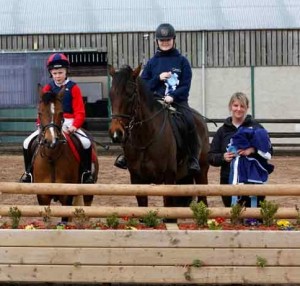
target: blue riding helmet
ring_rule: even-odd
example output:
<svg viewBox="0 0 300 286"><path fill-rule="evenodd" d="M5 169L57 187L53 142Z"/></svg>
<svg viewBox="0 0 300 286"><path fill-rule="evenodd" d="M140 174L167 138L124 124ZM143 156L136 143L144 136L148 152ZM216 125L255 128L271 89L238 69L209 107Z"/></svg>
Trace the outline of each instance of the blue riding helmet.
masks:
<svg viewBox="0 0 300 286"><path fill-rule="evenodd" d="M47 61L47 67L49 71L53 69L63 68L67 68L68 69L70 65L70 63L67 57L62 53L55 53L50 56Z"/></svg>

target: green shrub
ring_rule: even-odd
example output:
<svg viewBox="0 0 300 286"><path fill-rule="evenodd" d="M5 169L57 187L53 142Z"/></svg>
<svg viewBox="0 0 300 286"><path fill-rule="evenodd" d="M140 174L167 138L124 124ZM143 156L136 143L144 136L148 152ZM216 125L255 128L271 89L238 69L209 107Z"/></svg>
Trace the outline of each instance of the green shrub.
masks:
<svg viewBox="0 0 300 286"><path fill-rule="evenodd" d="M261 206L260 212L262 219L264 225L269 226L273 225L274 221L275 213L276 215L279 205L270 201L264 200L265 201L260 202L260 208Z"/></svg>
<svg viewBox="0 0 300 286"><path fill-rule="evenodd" d="M107 216L106 221L106 225L110 228L116 229L119 225L120 224L118 216L116 213L111 214L113 215Z"/></svg>
<svg viewBox="0 0 300 286"><path fill-rule="evenodd" d="M192 201L192 202L190 205L190 209L191 209L193 213L193 217L195 221L198 226L206 226L207 224L208 219L211 212L208 208L206 204L202 201L201 200L198 204L196 201Z"/></svg>
<svg viewBox="0 0 300 286"><path fill-rule="evenodd" d="M19 207L10 207L9 212L9 216L11 220L12 224L12 228L15 229L16 229L20 226L19 225L21 218L22 213L21 212L18 208Z"/></svg>
<svg viewBox="0 0 300 286"><path fill-rule="evenodd" d="M242 221L242 217L241 219L242 212L244 212L246 208L245 207L243 203L243 205L239 204L234 204L236 205L232 205L230 212L230 220L232 224L236 225L241 223Z"/></svg>
<svg viewBox="0 0 300 286"><path fill-rule="evenodd" d="M157 227L160 223L161 220L159 219L157 215L157 211L150 211L142 218L142 222L148 227Z"/></svg>

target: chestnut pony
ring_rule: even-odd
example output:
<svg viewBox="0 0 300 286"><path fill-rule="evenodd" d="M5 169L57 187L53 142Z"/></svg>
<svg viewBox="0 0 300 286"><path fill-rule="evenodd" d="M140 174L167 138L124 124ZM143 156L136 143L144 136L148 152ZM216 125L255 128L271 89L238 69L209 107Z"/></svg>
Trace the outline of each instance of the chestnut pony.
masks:
<svg viewBox="0 0 300 286"><path fill-rule="evenodd" d="M197 111L193 110L195 124L199 137L201 148L199 155L199 161L201 173L193 176L188 174L186 153L182 154L178 150L170 119L172 116L169 109L164 105L155 100L154 94L147 89L143 81L139 76L141 69L141 64L137 68L133 69L129 66L123 66L118 72L110 65L110 74L112 77L112 85L110 91L110 97L112 113L112 119L109 131L110 136L114 142L121 142L123 149L126 158L132 184L208 184L207 176L209 167L207 156L209 148L209 135L207 125L202 116ZM164 197L164 207L181 206L188 206L193 198L189 197L175 197ZM148 198L145 196L137 196L137 201L139 206L148 206ZM206 197L201 198L206 204Z"/></svg>
<svg viewBox="0 0 300 286"><path fill-rule="evenodd" d="M56 95L50 92L43 93L41 85L39 88L39 93L40 99L38 107L38 114L40 122L40 133L38 137L38 143L34 151L33 162L33 183L72 183L77 184L81 182L79 157L77 159L69 145L62 131L63 117L63 108L62 103L65 87ZM73 201L73 196L61 194L63 195L37 195L38 203L41 205L50 205L52 199L59 202L63 205L72 205ZM95 158L93 166L93 175L96 183L98 174L98 163L97 156L94 156ZM92 204L93 196L92 195L83 196L84 205L90 206ZM93 146L94 152L96 152L95 146ZM68 219L63 218L63 222Z"/></svg>

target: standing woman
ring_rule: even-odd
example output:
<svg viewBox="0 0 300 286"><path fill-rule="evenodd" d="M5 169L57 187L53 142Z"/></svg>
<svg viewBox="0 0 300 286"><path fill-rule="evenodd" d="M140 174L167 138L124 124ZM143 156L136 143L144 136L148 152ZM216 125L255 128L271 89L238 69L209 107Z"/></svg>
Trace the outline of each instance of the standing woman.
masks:
<svg viewBox="0 0 300 286"><path fill-rule="evenodd" d="M257 129L255 128L263 129L263 126L253 119L251 115L247 114L249 107L249 101L247 97L244 93L238 92L231 96L228 106L231 116L227 118L222 126L217 131L213 138L208 156L210 165L217 167L221 167L220 172L220 184L230 184L230 166L233 159L238 155L252 157L256 159L260 162L263 162L264 158L259 155L258 150L253 146L244 149L230 150L229 148L232 137L243 127ZM223 203L226 207L230 207L232 203L232 196L222 196ZM246 202L246 206L249 206L249 197L246 196L241 198ZM261 201L265 197L259 196L257 201ZM269 169L270 174L274 169ZM270 150L272 154L272 148L270 145Z"/></svg>

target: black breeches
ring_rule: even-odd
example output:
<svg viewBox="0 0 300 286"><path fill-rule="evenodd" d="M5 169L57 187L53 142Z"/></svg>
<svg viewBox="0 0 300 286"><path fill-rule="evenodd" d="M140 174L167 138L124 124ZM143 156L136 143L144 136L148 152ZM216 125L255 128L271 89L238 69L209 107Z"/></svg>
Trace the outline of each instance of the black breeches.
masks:
<svg viewBox="0 0 300 286"><path fill-rule="evenodd" d="M178 105L176 105L176 108L178 112L182 113L184 120L185 120L188 132L192 132L195 128L194 120L192 111L191 110L187 102L183 102Z"/></svg>

